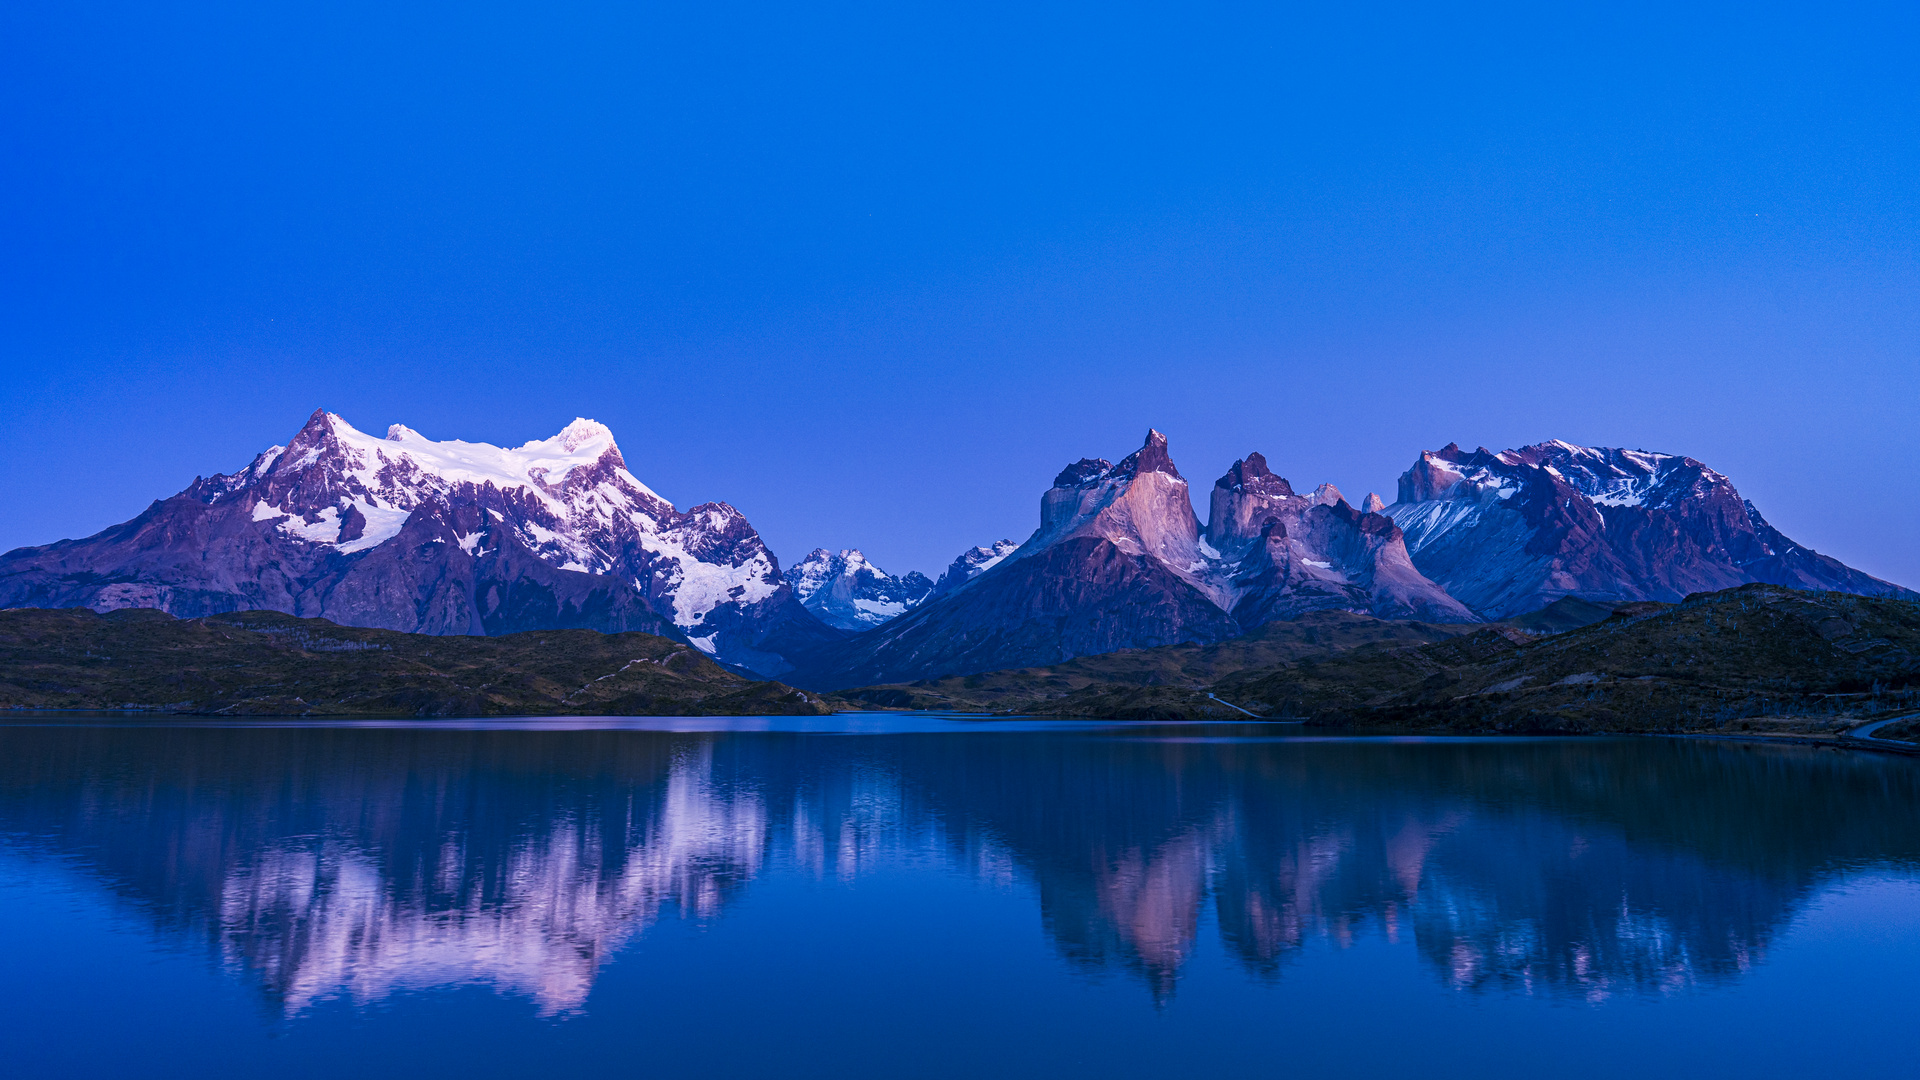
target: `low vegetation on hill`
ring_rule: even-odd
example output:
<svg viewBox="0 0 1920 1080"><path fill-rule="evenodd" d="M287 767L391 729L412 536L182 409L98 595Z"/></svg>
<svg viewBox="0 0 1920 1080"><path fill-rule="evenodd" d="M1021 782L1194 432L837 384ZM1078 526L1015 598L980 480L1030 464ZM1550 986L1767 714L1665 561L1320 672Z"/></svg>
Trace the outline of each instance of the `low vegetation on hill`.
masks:
<svg viewBox="0 0 1920 1080"><path fill-rule="evenodd" d="M554 630L493 637L445 637L353 628L268 611L179 620L154 611L0 610L0 708L139 711L236 716L740 715L825 713L834 708L904 708L1145 720L1259 717L1365 729L1456 732L1762 732L1820 735L1920 708L1920 602L1749 585L1666 604L1594 605L1572 600L1506 623L1478 627L1390 621L1344 612L1318 612L1224 643L1119 652L1052 665L817 695L736 675L681 642L641 633ZM1920 738L1920 721L1883 734Z"/></svg>
<svg viewBox="0 0 1920 1080"><path fill-rule="evenodd" d="M554 629L493 637L424 635L348 627L271 612L246 612L182 621L152 610L123 610L101 615L86 609L0 611L0 709L117 710L232 716L762 715L819 714L833 711L816 696L775 682L756 682L734 674L685 644L650 634Z"/></svg>
<svg viewBox="0 0 1920 1080"><path fill-rule="evenodd" d="M1052 706L1084 690L1110 690L1118 695L1147 692L1163 686L1185 691L1249 669L1265 669L1306 656L1335 653L1364 646L1403 647L1447 640L1475 626L1392 621L1341 611L1311 613L1290 621L1269 623L1249 635L1212 645L1186 644L1081 657L1054 665L862 688L825 695L845 708L917 709L1015 713L1050 711ZM1239 716L1234 708L1213 704L1219 716Z"/></svg>
<svg viewBox="0 0 1920 1080"><path fill-rule="evenodd" d="M1419 646L1375 644L1237 672L1203 685L1148 687L1091 684L1046 706L1049 714L1149 719L1218 716L1221 700L1266 717L1305 719L1317 724L1450 732L1726 732L1827 733L1920 706L1920 602L1749 584L1672 604L1638 603L1620 606L1600 622L1552 635L1530 634L1506 624Z"/></svg>

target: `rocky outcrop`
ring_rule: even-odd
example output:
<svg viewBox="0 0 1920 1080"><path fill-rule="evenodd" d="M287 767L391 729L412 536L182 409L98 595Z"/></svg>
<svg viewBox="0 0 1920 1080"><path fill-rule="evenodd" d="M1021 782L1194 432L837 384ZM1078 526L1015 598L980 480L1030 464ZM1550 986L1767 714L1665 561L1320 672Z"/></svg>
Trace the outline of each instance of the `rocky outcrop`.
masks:
<svg viewBox="0 0 1920 1080"><path fill-rule="evenodd" d="M1065 468L1041 498L1040 525L1031 538L981 572L937 593L921 608L835 648L789 677L799 685L836 688L1056 663L1081 655L1235 637L1268 621L1328 608L1445 622L1475 621L1475 616L1414 570L1393 521L1354 510L1330 484L1301 496L1256 453L1235 464L1213 489L1208 527L1202 530L1164 436L1153 430L1140 450L1120 462L1085 458Z"/></svg>
<svg viewBox="0 0 1920 1080"><path fill-rule="evenodd" d="M1468 453L1455 444L1422 455L1399 481L1399 498L1386 512L1403 529L1414 566L1485 618L1503 618L1530 612L1566 595L1603 602L1668 601L1754 582L1912 599L1916 593L1865 574L1793 542L1775 530L1723 475L1685 456L1612 448L1589 448L1556 441L1497 453L1484 448Z"/></svg>
<svg viewBox="0 0 1920 1080"><path fill-rule="evenodd" d="M899 619L861 635L791 677L804 685L832 688L1053 663L1081 655L1190 641L1215 641L1238 634L1239 626L1214 598L1185 481L1171 462L1164 435L1151 431L1143 448L1116 465L1105 459L1083 459L1064 469L1041 498L1041 523L1031 539L993 565Z"/></svg>
<svg viewBox="0 0 1920 1080"><path fill-rule="evenodd" d="M792 667L783 656L815 648L841 636L805 611L780 575L777 563L746 519L728 504L711 502L681 513L633 477L606 427L578 419L556 436L511 449L477 443L435 442L397 424L382 439L361 433L336 416L319 410L285 447L271 448L240 472L200 480L130 521L93 536L0 555L0 607L154 607L182 617L242 610L274 610L355 625L433 634L493 634L558 627L646 631L688 640L715 658L770 675Z"/></svg>
<svg viewBox="0 0 1920 1080"><path fill-rule="evenodd" d="M1313 611L1335 609L1361 612L1385 618L1406 618L1453 623L1478 621L1475 615L1413 567L1399 528L1381 514L1354 510L1331 485L1323 485L1310 495L1298 495L1284 478L1274 475L1262 455L1255 453L1234 464L1212 489L1205 543L1216 568L1209 569L1225 585L1222 603L1242 626L1249 628Z"/></svg>
<svg viewBox="0 0 1920 1080"><path fill-rule="evenodd" d="M896 578L870 563L858 549L844 549L836 553L818 548L786 571L783 577L806 608L828 625L851 631L867 630L899 616L929 597L935 584L917 570Z"/></svg>

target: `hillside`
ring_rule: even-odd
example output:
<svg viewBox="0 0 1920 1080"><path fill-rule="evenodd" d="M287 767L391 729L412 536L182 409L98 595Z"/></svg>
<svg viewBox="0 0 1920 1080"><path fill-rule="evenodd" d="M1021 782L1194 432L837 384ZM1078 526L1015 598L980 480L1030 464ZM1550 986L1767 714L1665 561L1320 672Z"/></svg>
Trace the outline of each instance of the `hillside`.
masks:
<svg viewBox="0 0 1920 1080"><path fill-rule="evenodd" d="M86 609L0 611L0 709L121 710L236 716L756 715L831 712L818 698L779 683L751 681L728 671L688 646L666 638L635 632L604 634L588 630L546 630L493 637L425 635L339 626L329 621L258 611L182 620L148 609L125 609L101 615Z"/></svg>
<svg viewBox="0 0 1920 1080"><path fill-rule="evenodd" d="M1552 636L1531 635L1504 625L1417 647L1372 645L1230 674L1201 689L1090 685L1048 706L1047 713L1122 718L1218 716L1212 695L1263 715L1309 718L1316 724L1453 732L1622 732L1637 731L1826 733L1920 703L1920 602L1750 584L1667 604L1643 602L1622 605L1601 622Z"/></svg>
<svg viewBox="0 0 1920 1080"><path fill-rule="evenodd" d="M1184 690L1251 669L1265 669L1306 656L1335 653L1364 646L1412 646L1441 641L1470 630L1475 626L1392 621L1343 611L1319 611L1285 622L1270 623L1249 634L1212 645L1184 644L1079 657L1059 664L860 688L827 695L828 699L849 708L925 709L1008 713L1048 710L1053 703L1090 688L1107 688L1122 696L1164 686ZM1231 709L1220 708L1220 715L1239 715Z"/></svg>

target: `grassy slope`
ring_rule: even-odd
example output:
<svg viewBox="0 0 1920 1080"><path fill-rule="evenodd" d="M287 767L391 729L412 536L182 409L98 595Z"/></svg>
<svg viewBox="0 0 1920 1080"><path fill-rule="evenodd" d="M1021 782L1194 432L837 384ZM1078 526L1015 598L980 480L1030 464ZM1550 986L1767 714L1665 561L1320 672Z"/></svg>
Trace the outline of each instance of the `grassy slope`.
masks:
<svg viewBox="0 0 1920 1080"><path fill-rule="evenodd" d="M1320 723L1457 731L1756 731L1824 733L1915 704L1920 695L1920 603L1752 585L1693 597L1678 605L1624 605L1605 621L1550 637L1528 636L1509 627L1494 627L1448 641L1413 647L1369 647L1228 675L1209 688L1220 697L1268 715L1310 716ZM1130 691L1109 686L1087 688L1054 704L1048 711L1073 715L1141 718L1218 715L1203 694L1169 687Z"/></svg>
<svg viewBox="0 0 1920 1080"><path fill-rule="evenodd" d="M727 671L687 646L650 634L560 630L491 637L441 637L337 626L329 621L258 611L179 621L156 611L0 610L0 708L100 710L127 708L189 714L357 716L612 715L712 715L815 714L831 711L818 698L778 683L753 682Z"/></svg>
<svg viewBox="0 0 1920 1080"><path fill-rule="evenodd" d="M1188 644L1083 657L1055 665L855 689L827 695L828 699L849 708L902 708L1011 713L1040 710L1088 688L1111 687L1121 694L1140 694L1158 686L1186 691L1249 668L1265 668L1301 657L1369 646L1409 646L1444 640L1473 627L1389 621L1338 611L1309 614L1293 621L1268 624L1252 634L1215 645ZM1220 715L1240 715L1229 709L1213 705Z"/></svg>

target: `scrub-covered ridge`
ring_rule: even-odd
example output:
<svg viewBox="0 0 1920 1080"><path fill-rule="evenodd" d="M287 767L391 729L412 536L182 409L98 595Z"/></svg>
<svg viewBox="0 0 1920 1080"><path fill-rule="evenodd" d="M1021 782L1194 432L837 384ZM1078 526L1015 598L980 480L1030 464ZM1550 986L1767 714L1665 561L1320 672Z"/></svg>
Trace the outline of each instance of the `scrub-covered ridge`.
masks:
<svg viewBox="0 0 1920 1080"><path fill-rule="evenodd" d="M0 709L118 710L228 716L765 715L831 712L817 697L778 683L753 681L727 670L681 641L635 632L608 634L576 629L548 630L492 637L423 635L341 626L328 621L257 611L180 620L154 610L122 609L102 615L87 609L47 610L0 611Z"/></svg>
<svg viewBox="0 0 1920 1080"><path fill-rule="evenodd" d="M1243 670L1203 685L1151 687L1092 685L1049 706L1048 713L1127 718L1214 716L1221 700L1269 717L1303 719L1315 724L1460 732L1572 733L1646 732L1823 734L1920 706L1920 602L1749 584L1671 604L1640 602L1622 605L1603 621L1559 634L1533 634L1504 623L1423 646L1368 645L1331 655L1310 655L1262 669Z"/></svg>

